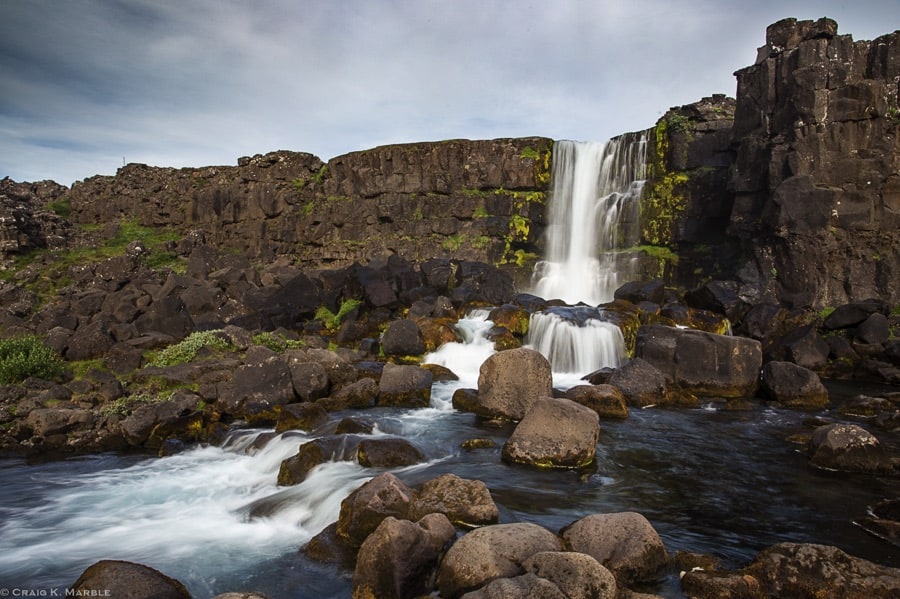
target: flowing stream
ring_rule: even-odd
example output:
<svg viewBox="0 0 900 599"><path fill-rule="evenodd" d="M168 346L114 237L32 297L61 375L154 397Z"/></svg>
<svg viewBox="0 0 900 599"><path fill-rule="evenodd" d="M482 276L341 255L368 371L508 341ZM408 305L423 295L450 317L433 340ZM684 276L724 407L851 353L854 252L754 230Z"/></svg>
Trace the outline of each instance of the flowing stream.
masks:
<svg viewBox="0 0 900 599"><path fill-rule="evenodd" d="M360 413L378 423L374 435L400 435L420 447L427 462L393 471L411 487L447 472L484 481L500 509L501 522L528 521L556 530L588 514L634 510L649 518L671 553L680 550L715 554L726 567L741 567L766 546L785 541L833 544L851 554L900 568L900 549L861 530L852 521L867 516L867 506L899 494L897 480L818 472L809 468L801 447L788 441L810 415L758 403L748 411L725 411L714 401L699 409L633 410L628 420L603 422L595 467L588 471L548 471L503 464L499 454L514 425L497 428L451 408L455 389L476 387L479 367L495 350L486 336L492 326L487 309L470 313L456 325L464 342L446 344L425 361L450 367L461 380L435 383L430 408L412 410L377 408ZM299 550L310 538L337 519L343 497L381 471L349 461L322 464L299 485L281 489L276 482L280 462L296 453L302 443L330 432L346 413L335 414L330 424L310 433L234 430L222 447L197 447L171 457L105 454L42 462L0 458L0 588L21 596L61 596L85 568L102 558L142 562L182 581L198 599L224 592L257 590L279 599L317 599L350 596L350 572L310 561ZM624 344L620 330L605 322L596 304L606 301L627 271L614 239L599 254L591 241L597 237L612 240L626 225L640 190L642 138L626 136L605 144L558 143L554 160L554 213L549 256L535 275L537 293L582 305L554 307L533 315L526 343L547 355L554 369L554 385L563 388L577 384L584 373L623 362ZM670 573L645 590L680 598L677 574ZM494 447L466 451L460 445L472 437L494 440Z"/></svg>

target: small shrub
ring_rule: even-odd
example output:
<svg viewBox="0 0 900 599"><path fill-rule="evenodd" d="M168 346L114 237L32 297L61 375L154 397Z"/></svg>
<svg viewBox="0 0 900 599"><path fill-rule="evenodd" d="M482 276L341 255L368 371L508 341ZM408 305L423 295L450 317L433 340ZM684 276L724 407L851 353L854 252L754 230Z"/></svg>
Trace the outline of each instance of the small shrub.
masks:
<svg viewBox="0 0 900 599"><path fill-rule="evenodd" d="M212 330L208 331L201 331L192 333L182 341L160 351L149 361L149 365L162 367L175 365L189 362L196 358L198 351L205 347L227 349L231 347L228 341L221 337L221 330Z"/></svg>
<svg viewBox="0 0 900 599"><path fill-rule="evenodd" d="M171 397L171 393L167 394L154 394L147 392L141 392L121 397L108 403L102 408L101 413L105 416L128 416L140 405L167 401Z"/></svg>
<svg viewBox="0 0 900 599"><path fill-rule="evenodd" d="M63 371L63 362L57 353L52 349L46 346L41 339L33 334L14 338L0 340L0 384L12 384L19 383L30 377L34 377L51 380Z"/></svg>

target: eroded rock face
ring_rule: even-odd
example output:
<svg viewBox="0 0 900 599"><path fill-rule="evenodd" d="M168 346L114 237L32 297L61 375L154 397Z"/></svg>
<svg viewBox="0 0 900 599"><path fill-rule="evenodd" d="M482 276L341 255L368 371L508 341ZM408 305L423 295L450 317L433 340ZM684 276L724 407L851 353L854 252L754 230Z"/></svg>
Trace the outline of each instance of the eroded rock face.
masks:
<svg viewBox="0 0 900 599"><path fill-rule="evenodd" d="M900 242L900 179L897 175L897 123L891 112L897 105L897 78L900 74L900 32L889 33L870 42L854 42L851 35L837 35L837 24L828 18L810 22L786 19L767 27L766 45L760 49L755 65L736 71L738 87L733 136L738 145L731 182L736 194L728 232L743 240L746 260L740 277L764 296L774 297L791 306L832 306L873 297L900 298L900 254L895 250Z"/></svg>

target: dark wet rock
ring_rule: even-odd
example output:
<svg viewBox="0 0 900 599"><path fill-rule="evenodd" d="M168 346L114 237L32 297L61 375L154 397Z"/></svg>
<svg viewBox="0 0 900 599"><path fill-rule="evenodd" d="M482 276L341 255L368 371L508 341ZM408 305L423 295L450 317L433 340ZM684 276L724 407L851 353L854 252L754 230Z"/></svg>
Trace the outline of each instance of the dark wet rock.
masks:
<svg viewBox="0 0 900 599"><path fill-rule="evenodd" d="M634 582L651 580L667 563L668 557L664 544L655 529L644 516L633 512L614 513L589 515L565 527L561 532L562 538L570 550L590 555L614 574L619 584L625 587Z"/></svg>
<svg viewBox="0 0 900 599"><path fill-rule="evenodd" d="M466 412L476 412L478 408L478 393L477 389L458 388L454 392L451 399L454 409Z"/></svg>
<svg viewBox="0 0 900 599"><path fill-rule="evenodd" d="M30 411L27 416L27 424L33 430L34 434L43 437L48 437L54 435L65 434L78 429L88 429L92 427L98 418L92 411L78 408L38 408Z"/></svg>
<svg viewBox="0 0 900 599"><path fill-rule="evenodd" d="M634 358L621 367L616 369L608 379L609 384L619 389L625 396L629 404L638 407L668 403L667 383L665 375L651 363L640 358Z"/></svg>
<svg viewBox="0 0 900 599"><path fill-rule="evenodd" d="M336 533L343 541L354 547L359 547L368 535L372 533L384 519L390 516L400 519L407 519L409 507L415 496L415 492L391 473L383 473L364 484L342 501Z"/></svg>
<svg viewBox="0 0 900 599"><path fill-rule="evenodd" d="M796 328L785 335L773 346L769 353L774 360L788 361L809 369L818 369L826 364L830 351L829 345L816 330L815 326L810 324Z"/></svg>
<svg viewBox="0 0 900 599"><path fill-rule="evenodd" d="M162 441L171 436L175 436L177 430L195 425L197 421L195 413L200 401L199 396L191 393L180 393L169 401L145 404L135 408L133 412L121 422L121 430L130 445L136 447L142 446L150 440L151 436L155 437L157 442L148 446L158 448ZM172 433L161 437L160 432L156 431L157 427Z"/></svg>
<svg viewBox="0 0 900 599"><path fill-rule="evenodd" d="M384 367L378 386L379 394L378 405L387 406L394 406L415 408L428 406L430 402L431 388L433 376L429 370L414 365L398 365L387 363Z"/></svg>
<svg viewBox="0 0 900 599"><path fill-rule="evenodd" d="M761 344L756 340L658 325L648 325L639 328L634 355L653 365L680 389L699 396L736 397L750 397L757 391L759 370L762 364Z"/></svg>
<svg viewBox="0 0 900 599"><path fill-rule="evenodd" d="M279 486L289 486L298 484L304 481L312 469L326 462L351 460L356 456L360 439L357 435L337 434L322 437L306 442L300 446L297 454L282 461L278 474L277 481Z"/></svg>
<svg viewBox="0 0 900 599"><path fill-rule="evenodd" d="M291 369L280 357L273 357L260 364L245 364L236 368L230 381L220 385L218 403L226 411L237 416L253 417L256 422L262 423L267 421L274 422L274 408L295 402L295 398Z"/></svg>
<svg viewBox="0 0 900 599"><path fill-rule="evenodd" d="M856 519L853 523L872 534L896 546L900 546L900 499L886 499L868 508L869 516Z"/></svg>
<svg viewBox="0 0 900 599"><path fill-rule="evenodd" d="M349 570L354 567L358 547L353 547L337 535L337 522L328 526L312 538L301 550L306 557L317 562L337 565Z"/></svg>
<svg viewBox="0 0 900 599"><path fill-rule="evenodd" d="M863 343L870 344L883 344L888 340L891 334L889 322L886 316L880 313L874 313L867 317L857 328L855 332L855 337Z"/></svg>
<svg viewBox="0 0 900 599"><path fill-rule="evenodd" d="M526 334L529 326L530 314L526 309L513 304L505 304L501 306L493 309L489 314L488 319L492 321L497 327L502 327L514 335L522 336Z"/></svg>
<svg viewBox="0 0 900 599"><path fill-rule="evenodd" d="M847 554L836 547L816 544L780 543L763 550L746 568L733 571L711 571L697 570L686 573L682 579L682 588L687 595L698 599L728 597L900 597L900 570L883 566Z"/></svg>
<svg viewBox="0 0 900 599"><path fill-rule="evenodd" d="M697 309L707 310L724 315L732 322L740 322L750 307L740 296L740 283L736 281L713 280L685 293L684 298L688 306Z"/></svg>
<svg viewBox="0 0 900 599"><path fill-rule="evenodd" d="M328 402L332 401L336 404L334 409L353 408L366 408L374 406L378 400L379 394L379 383L372 379L367 377L363 377L354 382L345 385L331 394L330 398L322 401Z"/></svg>
<svg viewBox="0 0 900 599"><path fill-rule="evenodd" d="M596 385L577 385L566 390L565 397L597 412L601 419L623 419L629 416L626 397L617 387L607 384L598 384Z"/></svg>
<svg viewBox="0 0 900 599"><path fill-rule="evenodd" d="M548 530L533 523L514 523L485 526L469 532L454 543L443 558L438 572L437 585L442 597L452 599L460 597L463 593L477 589L494 579L514 577L525 573L523 565L528 558L540 552L562 550L562 544L557 536Z"/></svg>
<svg viewBox="0 0 900 599"><path fill-rule="evenodd" d="M423 335L418 325L413 320L401 319L390 322L381 339L381 346L385 354L389 356L417 356L425 353L426 349Z"/></svg>
<svg viewBox="0 0 900 599"><path fill-rule="evenodd" d="M541 397L552 396L552 374L549 362L537 351L526 348L518 348L499 352L491 356L481 365L479 373L476 413L485 417L497 417L515 420L521 420L535 401Z"/></svg>
<svg viewBox="0 0 900 599"><path fill-rule="evenodd" d="M277 412L277 417L275 425L275 430L277 434L289 430L298 430L311 431L328 421L328 415L324 408L318 405L309 403L294 403L280 406Z"/></svg>
<svg viewBox="0 0 900 599"><path fill-rule="evenodd" d="M594 410L567 399L546 397L536 400L517 426L502 448L502 458L508 462L551 468L580 468L593 462L600 433L599 418Z"/></svg>
<svg viewBox="0 0 900 599"><path fill-rule="evenodd" d="M884 310L883 302L873 299L865 301L844 304L836 308L824 319L823 324L824 328L830 330L844 329L857 326L866 320L872 314L880 312Z"/></svg>
<svg viewBox="0 0 900 599"><path fill-rule="evenodd" d="M130 562L114 560L102 560L87 568L69 588L73 595L83 597L106 596L124 599L190 599L191 595L183 584L150 567Z"/></svg>
<svg viewBox="0 0 900 599"><path fill-rule="evenodd" d="M304 401L313 401L328 395L330 380L324 366L316 362L298 361L288 356L288 361L293 389L297 396Z"/></svg>
<svg viewBox="0 0 900 599"><path fill-rule="evenodd" d="M359 464L366 467L381 468L391 468L411 465L425 461L426 457L417 447L407 440L402 438L369 438L360 441L357 452Z"/></svg>
<svg viewBox="0 0 900 599"><path fill-rule="evenodd" d="M776 304L762 302L752 306L744 315L742 320L737 330L742 334L751 338L761 341L774 335L778 331L788 314L787 310Z"/></svg>
<svg viewBox="0 0 900 599"><path fill-rule="evenodd" d="M354 434L371 434L376 424L371 420L365 418L351 417L345 417L338 422L335 429L335 434L345 434L349 433Z"/></svg>
<svg viewBox="0 0 900 599"><path fill-rule="evenodd" d="M409 509L409 518L415 520L431 513L440 513L448 517L452 523L468 526L497 523L499 511L484 483L478 480L463 479L453 474L444 474L423 484Z"/></svg>
<svg viewBox="0 0 900 599"><path fill-rule="evenodd" d="M614 298L625 300L636 305L644 302L648 302L659 305L663 303L665 299L665 282L661 279L655 279L650 281L635 281L629 282L616 289L614 293Z"/></svg>
<svg viewBox="0 0 900 599"><path fill-rule="evenodd" d="M855 424L832 424L818 427L813 433L807 449L811 465L821 469L881 474L892 471L891 461L877 437Z"/></svg>
<svg viewBox="0 0 900 599"><path fill-rule="evenodd" d="M443 549L455 536L455 528L443 514L430 514L415 522L387 516L360 546L352 579L353 597L357 599L373 598L384 599L423 596L433 589L431 584Z"/></svg>
<svg viewBox="0 0 900 599"><path fill-rule="evenodd" d="M776 401L787 406L797 408L821 408L827 406L829 399L828 392L817 374L810 370L789 362L778 362L774 361L765 363L762 369L761 380L761 390L767 395Z"/></svg>

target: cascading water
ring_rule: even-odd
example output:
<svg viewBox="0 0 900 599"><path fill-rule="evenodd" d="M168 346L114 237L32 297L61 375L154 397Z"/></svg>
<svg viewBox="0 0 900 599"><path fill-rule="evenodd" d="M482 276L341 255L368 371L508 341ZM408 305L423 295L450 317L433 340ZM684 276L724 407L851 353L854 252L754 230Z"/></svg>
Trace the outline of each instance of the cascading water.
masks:
<svg viewBox="0 0 900 599"><path fill-rule="evenodd" d="M612 300L615 289L633 275L634 255L621 251L637 243L639 203L645 176L646 138L645 134L625 134L606 143L561 141L555 143L547 245L547 258L536 266L533 278L533 293L541 297L561 299L569 304L585 303L592 306ZM624 339L618 327L603 321L601 313L595 310L586 312L577 307L546 310L532 315L526 343L546 356L556 373L583 374L599 368L619 366L624 356Z"/></svg>
<svg viewBox="0 0 900 599"><path fill-rule="evenodd" d="M548 299L557 298L571 304L582 302L594 305L612 300L615 289L632 275L633 257L621 251L637 243L639 201L645 179L646 135L639 133L620 136L605 143L558 141L554 146L546 261L538 262L532 280L534 294Z"/></svg>

